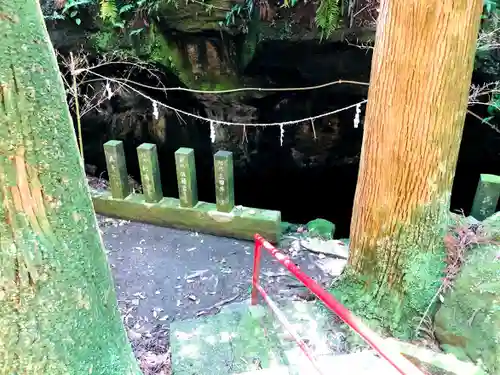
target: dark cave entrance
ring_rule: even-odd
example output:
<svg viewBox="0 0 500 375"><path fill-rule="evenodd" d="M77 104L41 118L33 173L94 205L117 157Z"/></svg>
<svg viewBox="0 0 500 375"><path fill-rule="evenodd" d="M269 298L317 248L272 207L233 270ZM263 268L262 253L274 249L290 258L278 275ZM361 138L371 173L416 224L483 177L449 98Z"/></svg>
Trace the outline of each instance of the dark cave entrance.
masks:
<svg viewBox="0 0 500 375"><path fill-rule="evenodd" d="M280 147L278 129L268 129L268 142L258 147L257 156L248 168L241 170L235 170L235 190L236 204L252 207L280 210L284 221L301 224L316 218L323 218L331 221L337 225L336 237L348 237L359 162L354 156L353 161L335 165L304 168L297 168L291 159L287 145ZM452 193L451 208L453 212L463 212L467 215L471 207L480 173L500 174L499 134L474 118L468 116L461 146ZM209 135L205 134L207 147L203 149L195 147L199 199L211 202L215 200L213 171ZM165 196L178 197L174 161L174 154L178 144L164 146L159 149L162 182ZM135 148L143 142L152 142L146 138L139 142L135 139L124 139L129 174L139 181L139 170ZM104 155L96 155L100 160L99 172L105 172ZM358 147L362 136L355 142L351 142L352 147ZM178 145L190 146L189 141Z"/></svg>
<svg viewBox="0 0 500 375"><path fill-rule="evenodd" d="M353 125L354 108L339 113L333 121L318 122L318 139L314 140L306 125L287 127L282 146L279 127L251 129L247 149L250 155L249 160L235 167L235 196L237 205L277 210L281 211L283 221L301 224L316 218L328 219L337 225L336 237L348 237L357 176L362 136L362 126L356 129ZM178 197L174 158L174 152L180 147L192 147L195 151L199 199L211 202L215 201L212 155L217 151L211 143L208 124L200 121L189 123L178 121L173 113L167 119L166 136L160 143L147 126L151 119L150 112L142 122L134 125L133 131L118 131L111 122L96 118L86 119L84 128L85 162L97 166L97 173L106 178L103 145L109 139L124 140L129 175L140 181L136 147L145 142L156 143L158 148L164 196ZM369 68L365 51L343 46L348 54L337 66L334 77L325 67L333 62L323 61L329 47L335 49L338 56L339 46L321 46L303 53L303 61L299 61L289 54L291 47L281 43L263 48L255 60L263 63L248 66L245 74L265 76L276 86L284 87L313 85L337 79L351 79L368 80ZM500 174L500 134L468 114L463 136L452 194L451 210L469 213L480 173ZM282 93L249 99L248 103L259 109L258 122L276 122L305 118L313 114L331 111L366 99L366 91L334 86L328 90L296 93ZM204 108L191 94L178 93L168 97L168 103L174 107L203 113ZM147 101L125 103L122 98L110 103L114 112L122 112L138 107L147 113L151 103ZM182 86L175 76L167 76L170 86ZM361 64L351 66L345 62L362 60ZM322 60L321 64L314 60L314 56ZM293 46L294 50L305 48ZM282 56L278 62L275 56Z"/></svg>

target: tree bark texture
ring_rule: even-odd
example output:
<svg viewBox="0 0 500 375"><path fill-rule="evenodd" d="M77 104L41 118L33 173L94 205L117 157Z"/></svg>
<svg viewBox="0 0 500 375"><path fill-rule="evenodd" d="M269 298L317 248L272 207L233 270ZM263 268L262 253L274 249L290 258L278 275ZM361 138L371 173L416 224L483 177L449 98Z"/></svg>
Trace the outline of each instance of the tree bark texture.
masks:
<svg viewBox="0 0 500 375"><path fill-rule="evenodd" d="M355 273L363 276L367 283L375 283L377 288L398 296L399 300L416 297L418 301L412 303L417 310L429 303L439 284L442 269L436 269L442 262L443 239L448 217L451 191L466 112L480 17L483 5L482 0L411 0L407 1L383 0L381 4L375 43L360 165L351 224L350 265Z"/></svg>
<svg viewBox="0 0 500 375"><path fill-rule="evenodd" d="M92 374L113 375L140 374L118 311L114 287L85 179L83 165L79 155L62 81L38 2L34 0L0 0L0 267L0 374L75 375Z"/></svg>

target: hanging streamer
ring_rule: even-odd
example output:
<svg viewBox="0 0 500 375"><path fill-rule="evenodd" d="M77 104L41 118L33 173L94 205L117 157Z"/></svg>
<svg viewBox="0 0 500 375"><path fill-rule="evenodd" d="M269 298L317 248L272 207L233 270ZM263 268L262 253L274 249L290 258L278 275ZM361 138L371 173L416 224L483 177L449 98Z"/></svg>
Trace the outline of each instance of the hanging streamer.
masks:
<svg viewBox="0 0 500 375"><path fill-rule="evenodd" d="M243 132L242 143L248 143L247 131L246 130L246 125L243 125Z"/></svg>
<svg viewBox="0 0 500 375"><path fill-rule="evenodd" d="M284 145L283 144L284 134L285 130L284 132L284 126L282 125L280 125L280 146Z"/></svg>
<svg viewBox="0 0 500 375"><path fill-rule="evenodd" d="M215 127L215 123L214 121L210 121L210 138L212 143L214 143L216 139Z"/></svg>
<svg viewBox="0 0 500 375"><path fill-rule="evenodd" d="M108 100L110 100L111 99L113 95L110 85L109 81L106 81L106 85L105 87L107 95Z"/></svg>
<svg viewBox="0 0 500 375"><path fill-rule="evenodd" d="M157 119L158 121L159 115L158 105L156 101L153 101L153 116L156 121Z"/></svg>
<svg viewBox="0 0 500 375"><path fill-rule="evenodd" d="M314 123L314 119L311 119L311 123L313 134L314 140L316 140L317 139L315 127Z"/></svg>
<svg viewBox="0 0 500 375"><path fill-rule="evenodd" d="M361 103L358 103L356 106L356 111L354 119L354 128L358 128L360 121Z"/></svg>

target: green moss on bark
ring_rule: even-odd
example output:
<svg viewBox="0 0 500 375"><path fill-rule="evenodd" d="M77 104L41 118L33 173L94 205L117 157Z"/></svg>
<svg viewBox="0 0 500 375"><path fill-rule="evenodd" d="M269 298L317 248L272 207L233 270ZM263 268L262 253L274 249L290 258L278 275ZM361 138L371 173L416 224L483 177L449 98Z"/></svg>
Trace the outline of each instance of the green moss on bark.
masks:
<svg viewBox="0 0 500 375"><path fill-rule="evenodd" d="M37 1L12 0L1 2L0 31L4 41L0 45L0 187L0 344L0 373L50 375L85 374L127 375L140 374L119 315L114 287L85 179L63 87L56 60Z"/></svg>
<svg viewBox="0 0 500 375"><path fill-rule="evenodd" d="M441 284L444 274L446 253L443 240L449 223L449 194L431 204L423 207L415 212L409 224L399 224L393 233L381 238L373 252L373 259L367 259L361 273L349 266L341 280L332 287L331 292L342 302L371 325L403 339L409 339L415 336L417 326L424 313L433 314L435 296Z"/></svg>

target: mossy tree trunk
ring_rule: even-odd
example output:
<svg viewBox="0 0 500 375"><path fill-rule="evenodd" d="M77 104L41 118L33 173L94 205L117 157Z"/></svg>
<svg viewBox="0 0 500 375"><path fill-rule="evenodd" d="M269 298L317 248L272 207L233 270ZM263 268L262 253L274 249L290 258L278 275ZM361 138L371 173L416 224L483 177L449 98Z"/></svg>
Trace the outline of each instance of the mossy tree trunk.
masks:
<svg viewBox="0 0 500 375"><path fill-rule="evenodd" d="M395 311L393 305L387 312L393 324L402 318L401 314L421 314L436 292L443 269L443 239L448 215L452 185L465 118L480 16L483 2L479 0L424 0L398 1L382 0L375 43L360 165L351 225L350 260L351 271L363 280L363 287L370 286L379 300L385 297L403 309Z"/></svg>
<svg viewBox="0 0 500 375"><path fill-rule="evenodd" d="M64 91L53 49L50 43L38 2L34 0L0 0L0 177L0 374L66 375L70 374L129 375L140 374L118 312L114 286L98 229L83 171Z"/></svg>

